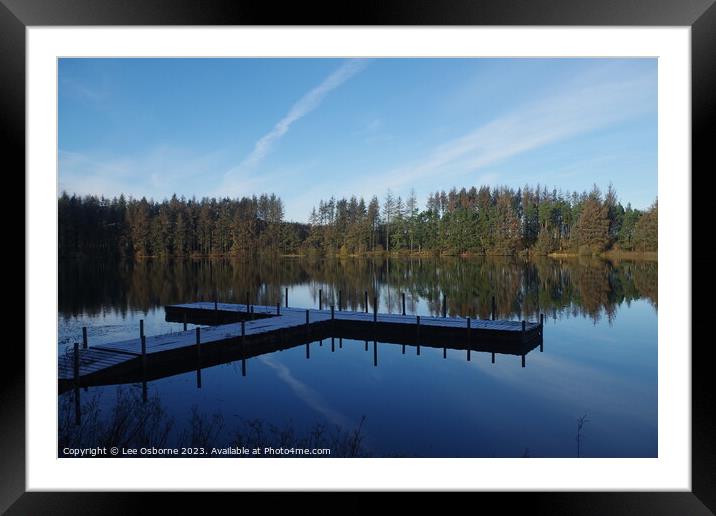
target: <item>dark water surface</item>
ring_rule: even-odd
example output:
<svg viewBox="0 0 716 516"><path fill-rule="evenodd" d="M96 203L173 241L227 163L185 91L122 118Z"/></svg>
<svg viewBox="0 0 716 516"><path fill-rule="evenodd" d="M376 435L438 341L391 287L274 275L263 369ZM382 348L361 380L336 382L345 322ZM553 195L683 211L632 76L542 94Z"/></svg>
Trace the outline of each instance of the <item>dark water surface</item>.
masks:
<svg viewBox="0 0 716 516"><path fill-rule="evenodd" d="M254 304L274 305L281 301L287 286L290 306L317 308L319 288L327 305L336 303L339 289L349 309L364 310L364 291L378 298L379 312L401 312L401 292L406 292L407 313L440 315L443 295L447 296L447 315L489 318L492 295L496 299L498 319L534 320L546 314L542 352L538 347L527 354L523 368L519 356L496 354L473 352L468 362L465 352L422 347L419 356L415 347L386 343L334 339L310 344L310 360L303 345L247 360L245 376L240 361L147 382L148 402L141 402L141 384L93 387L81 391L82 417L80 426L74 424L74 392L60 394L59 445L83 446L144 445L164 446L297 445L330 447L334 456L543 457L657 457L657 263L579 259L389 259L310 260L305 258L273 258L256 260L150 260L134 263L71 261L59 263L58 353L82 338L82 327L87 325L90 345L135 338L142 318L148 335L182 330L181 324L165 322L164 305L203 300L243 303L248 291ZM577 419L586 416L580 431Z"/></svg>

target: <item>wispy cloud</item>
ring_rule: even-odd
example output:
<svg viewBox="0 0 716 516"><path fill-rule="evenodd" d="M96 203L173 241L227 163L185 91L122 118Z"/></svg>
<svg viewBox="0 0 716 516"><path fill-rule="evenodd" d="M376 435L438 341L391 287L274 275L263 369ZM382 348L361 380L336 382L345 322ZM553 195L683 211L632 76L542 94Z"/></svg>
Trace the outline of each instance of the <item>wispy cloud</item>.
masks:
<svg viewBox="0 0 716 516"><path fill-rule="evenodd" d="M289 368L285 365L274 361L266 355L258 359L276 371L278 377L288 385L293 390L297 397L303 401L310 407L324 416L329 421L343 428L351 428L351 423L347 417L328 405L321 394L301 381L294 377Z"/></svg>
<svg viewBox="0 0 716 516"><path fill-rule="evenodd" d="M364 69L368 65L368 60L358 59L353 59L345 62L318 85L306 93L292 106L284 117L277 122L271 130L256 142L252 151L238 166L231 169L225 175L222 191L236 192L236 180L240 184L246 181L245 174L254 171L291 127L295 123L318 107L326 95L337 88Z"/></svg>
<svg viewBox="0 0 716 516"><path fill-rule="evenodd" d="M84 153L59 150L59 190L84 195L102 195L111 197L122 193L137 198L145 197L160 200L174 193L202 196L209 193L208 188L199 181L204 175L210 174L224 163L226 151L218 151L201 154L196 154L172 146L160 145L140 155L123 157L98 153Z"/></svg>
<svg viewBox="0 0 716 516"><path fill-rule="evenodd" d="M632 118L652 110L652 97L643 94L653 85L654 77L650 75L638 76L625 81L612 81L607 77L591 74L582 80L580 85L572 85L564 91L521 106L476 128L461 136L436 146L422 158L381 173L381 182L385 189L390 188L398 191L425 179L438 176L443 180L450 178L455 180L469 176L474 180L476 172L483 168L509 159L524 153ZM349 189L376 183L363 179L358 183L345 186ZM491 182L497 179L494 175L490 175Z"/></svg>

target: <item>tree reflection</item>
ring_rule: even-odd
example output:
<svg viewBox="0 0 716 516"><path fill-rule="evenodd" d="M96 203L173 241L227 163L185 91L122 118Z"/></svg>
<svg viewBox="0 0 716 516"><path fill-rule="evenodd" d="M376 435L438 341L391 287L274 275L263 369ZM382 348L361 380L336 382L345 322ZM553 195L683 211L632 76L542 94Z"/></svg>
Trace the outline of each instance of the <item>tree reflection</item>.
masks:
<svg viewBox="0 0 716 516"><path fill-rule="evenodd" d="M443 295L447 297L447 314L486 319L490 317L493 296L498 318L535 318L541 312L556 317L573 315L586 316L596 320L604 316L611 320L621 303L646 298L656 309L658 302L658 263L654 261L612 261L595 258L554 259L545 257L528 260L500 257L458 258L357 258L319 259L286 257L270 259L155 260L151 259L134 262L78 260L61 261L59 265L59 307L61 315L66 318L83 313L94 315L111 308L124 316L129 309L146 311L170 304L218 298L225 302L244 303L248 292L252 303L272 306L283 301L283 287L307 286L317 308L320 289L324 308L338 304L339 291L343 309L365 311L366 291L371 309L376 296L380 312L401 312L401 294L406 293L406 311L414 314L419 303L433 315L442 314Z"/></svg>

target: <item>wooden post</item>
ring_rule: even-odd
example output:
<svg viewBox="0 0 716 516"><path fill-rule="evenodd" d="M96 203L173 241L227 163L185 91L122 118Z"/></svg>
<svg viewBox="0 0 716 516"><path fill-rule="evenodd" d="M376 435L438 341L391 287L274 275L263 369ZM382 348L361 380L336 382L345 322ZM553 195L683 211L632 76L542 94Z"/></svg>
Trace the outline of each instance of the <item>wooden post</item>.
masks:
<svg viewBox="0 0 716 516"><path fill-rule="evenodd" d="M87 349L88 347L87 328L86 326L83 326L82 331L83 345L83 349Z"/></svg>
<svg viewBox="0 0 716 516"><path fill-rule="evenodd" d="M144 337L144 320L142 319L140 319L140 339L143 335Z"/></svg>
<svg viewBox="0 0 716 516"><path fill-rule="evenodd" d="M310 343L306 343L306 359L309 359L310 357Z"/></svg>
<svg viewBox="0 0 716 516"><path fill-rule="evenodd" d="M242 359L242 376L246 377L246 362L245 355Z"/></svg>
<svg viewBox="0 0 716 516"><path fill-rule="evenodd" d="M288 289L286 286L285 291L285 306L287 309L288 305Z"/></svg>
<svg viewBox="0 0 716 516"><path fill-rule="evenodd" d="M525 356L524 354L522 355L521 366L524 368L526 364L525 363Z"/></svg>
<svg viewBox="0 0 716 516"><path fill-rule="evenodd" d="M524 320L522 320L521 333L521 338L523 342L526 340L526 321Z"/></svg>
<svg viewBox="0 0 716 516"><path fill-rule="evenodd" d="M322 310L322 289L319 289L319 310Z"/></svg>
<svg viewBox="0 0 716 516"><path fill-rule="evenodd" d="M373 344L374 358L374 367L377 367L378 363L377 346L377 341L374 340Z"/></svg>
<svg viewBox="0 0 716 516"><path fill-rule="evenodd" d="M185 311L183 318L183 330L186 331L187 329L187 318L186 313Z"/></svg>
<svg viewBox="0 0 716 516"><path fill-rule="evenodd" d="M402 354L405 354L406 347L404 343L402 346Z"/></svg>
<svg viewBox="0 0 716 516"><path fill-rule="evenodd" d="M334 307L335 306L331 305L331 320L334 320Z"/></svg>
<svg viewBox="0 0 716 516"><path fill-rule="evenodd" d="M447 313L447 302L446 300L447 298L445 294L443 296L443 318L445 318Z"/></svg>
<svg viewBox="0 0 716 516"><path fill-rule="evenodd" d="M309 322L309 311L310 310L306 309L305 316L305 320L306 328L308 328Z"/></svg>
<svg viewBox="0 0 716 516"><path fill-rule="evenodd" d="M280 315L280 303L277 303L276 306L276 315Z"/></svg>
<svg viewBox="0 0 716 516"><path fill-rule="evenodd" d="M471 361L471 350L468 346L467 351L467 361Z"/></svg>
<svg viewBox="0 0 716 516"><path fill-rule="evenodd" d="M471 337L471 319L472 318L468 317L466 319L467 330L467 334L468 344L470 343Z"/></svg>
<svg viewBox="0 0 716 516"><path fill-rule="evenodd" d="M331 337L331 352L334 352L335 350L335 337Z"/></svg>
<svg viewBox="0 0 716 516"><path fill-rule="evenodd" d="M492 296L492 312L491 314L493 322L496 318L496 305L495 298L496 297Z"/></svg>
<svg viewBox="0 0 716 516"><path fill-rule="evenodd" d="M443 359L446 359L446 347L444 347L443 350Z"/></svg>
<svg viewBox="0 0 716 516"><path fill-rule="evenodd" d="M416 336L417 334L416 340L419 339L420 335L420 317L418 314L416 317Z"/></svg>
<svg viewBox="0 0 716 516"><path fill-rule="evenodd" d="M495 362L495 354L496 353L492 352L491 362L494 364Z"/></svg>
<svg viewBox="0 0 716 516"><path fill-rule="evenodd" d="M377 303L377 297L374 297L373 299L374 317L373 319L375 323L376 321L377 323L377 308L378 310Z"/></svg>
<svg viewBox="0 0 716 516"><path fill-rule="evenodd" d="M543 334L544 315L543 313L542 313L540 314L540 318L539 335L542 336Z"/></svg>
<svg viewBox="0 0 716 516"><path fill-rule="evenodd" d="M368 313L369 309L368 302L368 293L367 289L364 293L365 301L365 313Z"/></svg>
<svg viewBox="0 0 716 516"><path fill-rule="evenodd" d="M406 301L405 294L403 291L402 296L402 315L405 316L406 314Z"/></svg>
<svg viewBox="0 0 716 516"><path fill-rule="evenodd" d="M341 311L342 309L342 290L339 290L338 295L338 311Z"/></svg>
<svg viewBox="0 0 716 516"><path fill-rule="evenodd" d="M339 337L339 349L342 349L342 337Z"/></svg>

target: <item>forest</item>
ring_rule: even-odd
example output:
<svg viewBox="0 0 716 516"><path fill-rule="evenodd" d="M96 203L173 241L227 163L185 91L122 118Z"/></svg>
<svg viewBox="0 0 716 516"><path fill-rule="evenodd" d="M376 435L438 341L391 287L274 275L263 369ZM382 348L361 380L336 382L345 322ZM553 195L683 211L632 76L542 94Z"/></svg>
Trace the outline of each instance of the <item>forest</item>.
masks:
<svg viewBox="0 0 716 516"><path fill-rule="evenodd" d="M611 251L654 252L658 249L658 207L656 199L646 211L623 206L611 184L604 193L595 184L589 192L565 192L527 185L519 189L485 186L433 192L421 208L413 190L405 200L389 191L381 202L375 195L367 202L361 197L320 200L311 212L308 224L286 221L283 201L274 194L237 198L179 198L175 195L160 202L143 198L80 196L63 192L58 201L58 244L60 257L113 256L120 258L238 256L257 253L346 255L391 253L431 255L547 255L552 253L590 255Z"/></svg>

